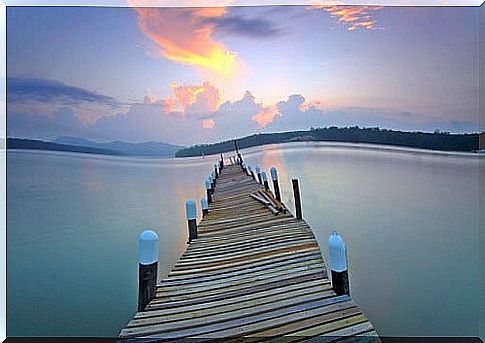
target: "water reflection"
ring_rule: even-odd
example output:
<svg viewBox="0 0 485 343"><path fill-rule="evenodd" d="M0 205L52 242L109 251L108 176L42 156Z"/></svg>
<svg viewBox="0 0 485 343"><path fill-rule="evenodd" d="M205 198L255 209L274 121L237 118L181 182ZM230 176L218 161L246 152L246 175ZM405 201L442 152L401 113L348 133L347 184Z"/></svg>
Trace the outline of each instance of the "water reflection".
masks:
<svg viewBox="0 0 485 343"><path fill-rule="evenodd" d="M477 335L478 307L478 162L476 155L440 153L425 153L411 149L354 146L346 144L290 143L241 150L245 161L254 166L258 164L268 172L274 165L278 170L283 201L293 212L292 178L299 177L304 217L312 227L326 258L325 241L334 228L342 234L349 248L351 291L355 300L384 335ZM204 183L218 156L164 160L46 152L17 152L8 154L7 204L8 252L8 335L115 336L137 309L137 237L142 230L148 228L156 231L160 238L160 275L166 275L185 248L187 237L184 203L189 198L200 199L204 194Z"/></svg>

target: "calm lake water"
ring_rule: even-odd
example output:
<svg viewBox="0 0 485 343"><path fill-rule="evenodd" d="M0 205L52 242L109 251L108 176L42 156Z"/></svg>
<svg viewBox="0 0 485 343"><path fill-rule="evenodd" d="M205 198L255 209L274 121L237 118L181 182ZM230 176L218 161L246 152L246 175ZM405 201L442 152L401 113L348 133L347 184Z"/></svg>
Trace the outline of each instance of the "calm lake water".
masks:
<svg viewBox="0 0 485 343"><path fill-rule="evenodd" d="M274 165L279 172L283 201L293 210L291 178L299 177L304 217L313 229L326 260L326 241L333 229L342 233L348 247L349 269L352 296L381 334L387 336L478 335L479 307L479 162L477 154L432 153L409 149L385 148L367 145L312 143L290 143L242 150L247 162L268 169ZM185 249L187 236L184 203L187 198L199 199L204 193L203 183L217 156L170 160L114 157L69 153L22 151L9 151L7 155L7 328L9 336L115 336L137 310L137 237L142 230L149 228L158 232L160 239L160 275L165 276Z"/></svg>

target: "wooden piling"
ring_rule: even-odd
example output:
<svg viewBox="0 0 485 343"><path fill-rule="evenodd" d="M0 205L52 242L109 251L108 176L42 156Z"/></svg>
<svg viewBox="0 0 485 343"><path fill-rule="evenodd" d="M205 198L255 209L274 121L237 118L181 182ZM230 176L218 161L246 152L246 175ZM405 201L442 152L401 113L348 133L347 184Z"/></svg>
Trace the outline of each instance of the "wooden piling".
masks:
<svg viewBox="0 0 485 343"><path fill-rule="evenodd" d="M154 231L146 230L140 234L139 241L139 273L138 280L139 278L138 295L138 311L143 311L149 302L155 297L156 292L158 265L158 236Z"/></svg>
<svg viewBox="0 0 485 343"><path fill-rule="evenodd" d="M332 287L337 295L350 295L350 290L348 274L348 268L347 253L346 246L341 236L334 230L328 241L329 260L332 278Z"/></svg>
<svg viewBox="0 0 485 343"><path fill-rule="evenodd" d="M198 238L197 225L197 213L195 200L191 199L190 199L186 201L186 216L188 224L189 239L189 243L194 239Z"/></svg>
<svg viewBox="0 0 485 343"><path fill-rule="evenodd" d="M207 197L208 204L210 205L212 202L212 195L211 186L211 182L209 179L205 181L205 185Z"/></svg>
<svg viewBox="0 0 485 343"><path fill-rule="evenodd" d="M294 196L295 205L296 217L298 219L302 219L302 213L301 202L299 186L298 179L292 179L292 183Z"/></svg>
<svg viewBox="0 0 485 343"><path fill-rule="evenodd" d="M281 202L281 197L278 179L277 170L275 167L272 167L270 171L273 183L274 191L275 196L277 200Z"/></svg>

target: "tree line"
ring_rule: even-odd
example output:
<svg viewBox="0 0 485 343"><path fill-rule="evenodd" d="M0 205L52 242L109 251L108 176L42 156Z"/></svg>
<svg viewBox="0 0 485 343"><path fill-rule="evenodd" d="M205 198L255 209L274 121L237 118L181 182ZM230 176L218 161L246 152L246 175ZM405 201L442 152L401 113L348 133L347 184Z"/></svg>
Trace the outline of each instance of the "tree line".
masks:
<svg viewBox="0 0 485 343"><path fill-rule="evenodd" d="M282 143L296 141L320 141L339 142L362 143L381 144L435 150L468 152L478 150L479 146L479 133L459 134L451 134L448 132L441 132L437 130L433 133L423 132L411 132L381 129L377 127L370 128L348 127L341 128L333 126L324 128L313 128L307 131L296 131L276 133L261 133L237 139L237 144L240 149L247 148L260 145ZM176 157L185 157L206 155L223 153L235 150L234 140L227 140L220 143L197 145L181 149L176 153Z"/></svg>

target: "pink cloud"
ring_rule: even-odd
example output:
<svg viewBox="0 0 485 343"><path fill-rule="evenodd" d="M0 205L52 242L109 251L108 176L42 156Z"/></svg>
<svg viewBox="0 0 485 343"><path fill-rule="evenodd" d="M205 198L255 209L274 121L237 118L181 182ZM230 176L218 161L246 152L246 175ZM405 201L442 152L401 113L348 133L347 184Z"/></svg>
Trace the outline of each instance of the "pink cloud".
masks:
<svg viewBox="0 0 485 343"><path fill-rule="evenodd" d="M262 108L262 110L252 117L252 121L256 122L260 127L264 127L268 124L273 121L273 120L277 115L281 115L278 111L278 110L277 106L270 106Z"/></svg>
<svg viewBox="0 0 485 343"><path fill-rule="evenodd" d="M208 82L205 82L201 85L177 85L176 83L172 83L171 85L173 93L184 113L195 113L214 112L218 109L221 100L219 90Z"/></svg>
<svg viewBox="0 0 485 343"><path fill-rule="evenodd" d="M383 6L369 6L361 5L357 6L345 5L333 5L326 2L316 1L312 1L310 7L312 9L321 9L329 13L332 17L337 18L339 23L347 27L347 31L353 31L359 29L376 30L378 27L374 18L374 13L379 10L383 9Z"/></svg>
<svg viewBox="0 0 485 343"><path fill-rule="evenodd" d="M214 119L204 119L202 122L202 128L206 129L210 129L214 128L215 124L215 123Z"/></svg>

